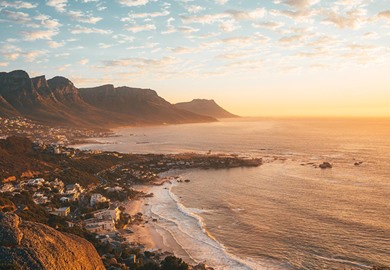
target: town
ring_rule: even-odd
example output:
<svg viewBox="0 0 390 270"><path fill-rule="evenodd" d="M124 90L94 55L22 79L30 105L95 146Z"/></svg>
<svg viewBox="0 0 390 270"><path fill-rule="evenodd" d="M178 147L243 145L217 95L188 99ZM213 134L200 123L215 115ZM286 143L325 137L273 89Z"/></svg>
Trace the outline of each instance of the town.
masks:
<svg viewBox="0 0 390 270"><path fill-rule="evenodd" d="M138 267L162 261L167 258L172 259L172 254L159 250L146 250L142 244L135 242L128 242L123 234L131 232L130 225L149 222L140 212L132 215L125 212L124 202L154 195L142 192L134 188L140 185L160 185L167 181L174 181L185 184L190 180L173 177L160 177L161 173L173 170L194 169L225 169L237 167L247 167L258 166L262 164L262 159L241 158L234 155L204 155L189 153L173 155L137 154L124 154L115 152L83 151L56 144L48 144L41 142L33 142L26 138L10 137L4 140L0 140L0 150L5 149L15 155L23 157L25 161L30 163L29 174L20 170L0 172L2 183L0 191L0 209L4 212L8 211L16 213L23 219L44 223L60 231L76 234L92 242L101 256L105 266L109 269L143 269ZM193 269L206 269L204 265L199 265ZM17 150L16 145L25 147ZM43 160L46 167L40 167Z"/></svg>
<svg viewBox="0 0 390 270"><path fill-rule="evenodd" d="M85 143L88 139L95 138L99 138L113 136L111 132L104 130L81 129L61 127L53 127L41 124L35 121L21 117L12 117L10 118L0 117L0 138L6 138L10 136L26 136L34 141L48 144L67 145L82 143Z"/></svg>

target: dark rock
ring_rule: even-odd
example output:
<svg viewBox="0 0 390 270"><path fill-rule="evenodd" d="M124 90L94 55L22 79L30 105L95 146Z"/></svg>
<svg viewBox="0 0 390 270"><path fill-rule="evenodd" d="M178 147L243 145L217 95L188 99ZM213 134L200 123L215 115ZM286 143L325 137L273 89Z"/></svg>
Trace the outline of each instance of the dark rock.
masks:
<svg viewBox="0 0 390 270"><path fill-rule="evenodd" d="M324 162L318 166L320 167L319 168L323 169L332 168L332 165L328 162Z"/></svg>

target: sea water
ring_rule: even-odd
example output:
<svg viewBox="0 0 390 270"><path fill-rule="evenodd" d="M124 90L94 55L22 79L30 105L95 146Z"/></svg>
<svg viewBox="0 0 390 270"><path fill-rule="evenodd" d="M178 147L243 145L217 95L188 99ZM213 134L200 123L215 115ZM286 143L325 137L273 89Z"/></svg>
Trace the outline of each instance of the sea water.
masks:
<svg viewBox="0 0 390 270"><path fill-rule="evenodd" d="M262 157L265 164L256 168L182 171L178 173L182 179L190 179L190 183L181 183L153 188L154 197L150 199L146 212L158 220L156 227L168 244L172 246L178 255L195 262L204 262L218 269L367 269L374 265L390 265L390 121L386 119L243 119L218 123L123 129L115 131L122 137L104 139L106 144L85 146L89 148L142 153L176 153L189 151L203 153L234 153L245 156ZM324 161L332 163L333 169L321 169L317 166Z"/></svg>

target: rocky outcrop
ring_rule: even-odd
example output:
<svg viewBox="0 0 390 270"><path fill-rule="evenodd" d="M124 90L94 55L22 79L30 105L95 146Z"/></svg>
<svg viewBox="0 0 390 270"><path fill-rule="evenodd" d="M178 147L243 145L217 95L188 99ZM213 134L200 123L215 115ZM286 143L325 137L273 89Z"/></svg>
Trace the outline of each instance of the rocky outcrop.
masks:
<svg viewBox="0 0 390 270"><path fill-rule="evenodd" d="M61 233L45 225L38 223L23 221L15 214L7 213L0 213L0 269L58 269L56 270L81 269L86 270L105 269L100 257L91 243L75 235Z"/></svg>

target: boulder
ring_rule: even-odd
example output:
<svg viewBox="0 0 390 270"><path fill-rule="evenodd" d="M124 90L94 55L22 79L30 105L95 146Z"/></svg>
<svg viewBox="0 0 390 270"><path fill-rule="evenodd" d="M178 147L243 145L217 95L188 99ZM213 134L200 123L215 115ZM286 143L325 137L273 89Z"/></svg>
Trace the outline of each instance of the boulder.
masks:
<svg viewBox="0 0 390 270"><path fill-rule="evenodd" d="M86 240L75 235L62 233L46 225L34 222L22 221L19 216L11 213L0 213L0 269L32 269L43 270L48 269L65 270L69 269L80 270L93 270L97 269L101 270L105 269L100 257L93 245Z"/></svg>

